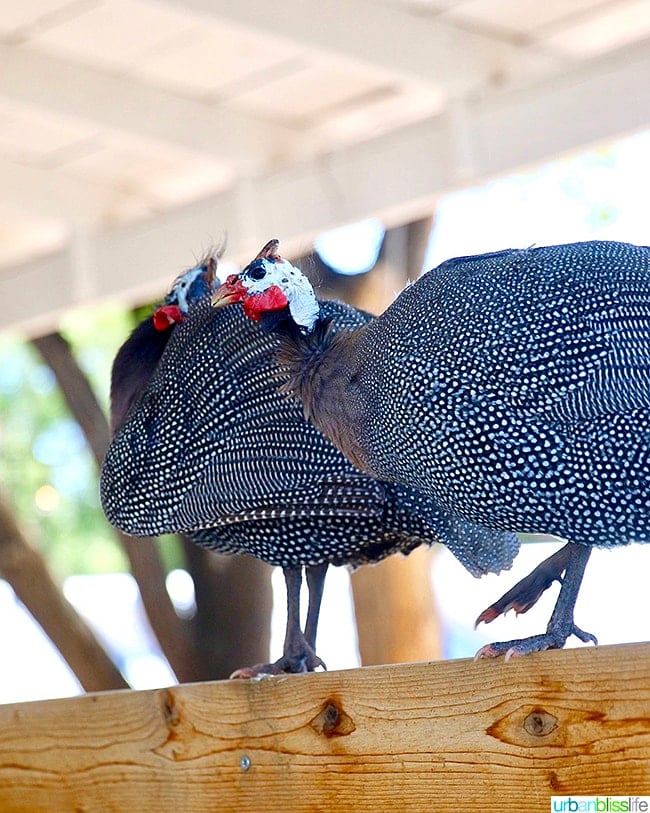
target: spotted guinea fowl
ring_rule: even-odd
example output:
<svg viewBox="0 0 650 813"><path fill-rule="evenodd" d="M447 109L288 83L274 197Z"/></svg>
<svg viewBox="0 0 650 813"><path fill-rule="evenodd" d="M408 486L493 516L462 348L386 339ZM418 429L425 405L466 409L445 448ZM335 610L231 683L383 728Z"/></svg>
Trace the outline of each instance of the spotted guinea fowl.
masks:
<svg viewBox="0 0 650 813"><path fill-rule="evenodd" d="M298 405L277 393L275 356L279 341L252 325L238 309L212 310L209 296L194 303L173 330L150 379L115 434L101 472L101 503L110 522L128 533L139 536L181 531L197 542L224 554L249 553L284 570L287 582L288 624L283 656L277 662L239 671L240 675L268 672L312 670L321 663L314 650L323 581L328 564L355 566L379 560L395 552L407 553L420 544L441 541L476 575L509 567L519 545L513 533L489 531L444 512L434 501L400 485L382 483L354 468L303 416ZM322 309L344 328L355 328L367 322L369 316L341 303L325 302ZM301 573L304 566L309 588L309 605L304 633L300 630L299 607Z"/></svg>
<svg viewBox="0 0 650 813"><path fill-rule="evenodd" d="M185 319L191 305L209 295L215 287L216 257L207 257L204 261L180 275L175 281L162 306L158 307L151 316L141 321L118 351L112 365L110 398L111 402L111 425L113 434L122 427L131 408L139 402L163 354L175 327ZM299 608L302 574L300 569L288 568L284 570L288 600L287 627L283 657L274 664L260 664L255 667L243 667L232 674L238 677L250 676L264 670L268 671L312 669L321 662L313 653L323 588L327 565L319 565L306 568L309 598L304 637L300 627ZM216 550L222 550L224 533L220 530L209 529L201 531L186 530L184 534L194 542Z"/></svg>
<svg viewBox="0 0 650 813"><path fill-rule="evenodd" d="M509 606L528 608L548 585L564 572L559 596L546 632L531 638L491 644L477 653L482 656L513 655L563 646L571 633L584 641L596 641L574 624L574 606L592 547L650 542L650 248L612 242L583 243L506 251L448 260L410 285L382 315L355 330L334 331L332 316L323 312L305 276L278 255L256 260L239 275L232 275L215 295L215 306L241 301L248 316L283 336L278 360L286 376L283 388L302 402L305 415L361 469L383 479L407 485L430 496L454 516L494 529L551 534L569 541L567 547L478 618L487 621Z"/></svg>

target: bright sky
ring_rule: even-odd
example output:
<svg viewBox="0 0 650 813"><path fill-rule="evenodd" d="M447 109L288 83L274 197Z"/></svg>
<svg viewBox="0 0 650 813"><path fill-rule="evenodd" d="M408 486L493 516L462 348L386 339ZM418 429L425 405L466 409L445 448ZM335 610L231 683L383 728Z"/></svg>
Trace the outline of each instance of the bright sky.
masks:
<svg viewBox="0 0 650 813"><path fill-rule="evenodd" d="M481 187L452 194L441 200L424 269L430 268L451 257L504 249L596 239L610 239L646 245L650 242L648 199L650 184L650 132L645 132L601 150L550 164L532 172L494 181Z"/></svg>

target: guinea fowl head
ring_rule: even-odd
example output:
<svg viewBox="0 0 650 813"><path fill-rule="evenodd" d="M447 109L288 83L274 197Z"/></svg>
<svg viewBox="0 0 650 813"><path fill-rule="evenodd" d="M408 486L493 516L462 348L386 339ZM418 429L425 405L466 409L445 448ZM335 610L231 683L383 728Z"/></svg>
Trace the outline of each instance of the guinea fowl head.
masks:
<svg viewBox="0 0 650 813"><path fill-rule="evenodd" d="M166 297L163 305L157 308L153 315L153 325L157 331L165 331L174 324L181 322L188 311L191 303L197 301L212 292L216 278L217 260L211 255L204 261L178 276Z"/></svg>
<svg viewBox="0 0 650 813"><path fill-rule="evenodd" d="M303 335L313 331L320 314L320 307L311 284L305 275L278 254L279 240L271 240L261 251L255 259L238 274L230 275L224 284L217 289L212 298L213 307L220 307L241 301L245 313L249 318L260 323L265 332L276 330L292 332L296 330Z"/></svg>

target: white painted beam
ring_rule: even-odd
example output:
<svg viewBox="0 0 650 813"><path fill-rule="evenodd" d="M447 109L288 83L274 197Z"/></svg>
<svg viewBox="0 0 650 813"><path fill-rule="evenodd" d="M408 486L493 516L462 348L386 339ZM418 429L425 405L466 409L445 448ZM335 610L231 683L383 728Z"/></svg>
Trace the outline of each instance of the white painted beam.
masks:
<svg viewBox="0 0 650 813"><path fill-rule="evenodd" d="M516 75L518 79L540 68L547 68L553 63L549 55L508 42L458 28L431 16L414 14L407 9L376 0L284 0L280 3L255 0L158 0L165 3L224 19L260 33L280 37L329 54L337 54L405 79L433 84L453 95Z"/></svg>
<svg viewBox="0 0 650 813"><path fill-rule="evenodd" d="M14 211L30 215L80 223L95 223L103 217L125 197L121 192L66 175L60 171L21 164L0 157L0 202L7 211Z"/></svg>
<svg viewBox="0 0 650 813"><path fill-rule="evenodd" d="M521 91L497 94L466 104L461 126L467 129L467 144L459 154L453 139L458 117L439 116L317 160L248 180L244 186L150 221L98 235L86 256L94 274L88 294L91 301L120 296L131 299L160 295L174 275L225 233L228 237L228 257L245 263L269 238L278 237L287 256L305 251L318 232L375 214L392 226L431 212L440 195L463 184L473 184L650 126L650 42ZM72 298L66 292L75 289L75 273L68 256L61 254L22 267L0 270L0 300L13 306L0 311L0 328L14 325L33 331L53 324L58 313L81 300Z"/></svg>
<svg viewBox="0 0 650 813"><path fill-rule="evenodd" d="M234 162L238 167L260 167L271 157L292 147L301 138L296 131L213 105L204 104L133 80L77 64L28 48L0 43L0 95L30 106L57 114L61 114L134 136L152 138L220 159Z"/></svg>

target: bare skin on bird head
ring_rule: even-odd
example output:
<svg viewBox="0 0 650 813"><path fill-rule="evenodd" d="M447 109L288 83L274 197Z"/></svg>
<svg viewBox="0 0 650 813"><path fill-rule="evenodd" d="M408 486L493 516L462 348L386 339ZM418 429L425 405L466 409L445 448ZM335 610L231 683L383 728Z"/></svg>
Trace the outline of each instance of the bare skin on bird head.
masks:
<svg viewBox="0 0 650 813"><path fill-rule="evenodd" d="M154 328L160 332L164 332L175 324L182 322L187 311L187 302L185 296L180 292L180 287L185 279L185 288L191 287L186 278L194 269L190 269L179 276L175 281L165 299L165 304L156 309L152 317ZM217 259L212 255L195 267L197 271L195 279L199 277L203 280L206 290L211 290L214 286L216 278Z"/></svg>
<svg viewBox="0 0 650 813"><path fill-rule="evenodd" d="M232 274L226 280L213 294L212 303L214 307L218 308L242 301L247 316L255 321L259 321L262 313L287 308L288 301L283 291L275 285L260 293L251 292L241 278L248 274L252 280L261 278L258 274L264 275L262 261L281 264L285 262L278 252L279 244L279 239L272 239L264 246L249 265L239 274Z"/></svg>

